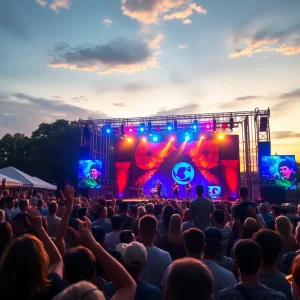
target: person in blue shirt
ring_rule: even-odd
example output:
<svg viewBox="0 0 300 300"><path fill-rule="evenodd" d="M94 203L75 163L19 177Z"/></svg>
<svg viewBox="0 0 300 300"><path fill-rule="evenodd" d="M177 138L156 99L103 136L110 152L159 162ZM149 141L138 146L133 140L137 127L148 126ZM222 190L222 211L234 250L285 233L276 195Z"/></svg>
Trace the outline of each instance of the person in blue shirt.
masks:
<svg viewBox="0 0 300 300"><path fill-rule="evenodd" d="M137 286L136 294L134 300L162 300L163 296L161 290L157 287L149 284L139 279L140 274L147 262L147 252L145 246L142 244L137 242L133 242L129 244L118 244L116 250L121 253L123 258L124 266L129 273L136 282ZM111 299L117 290L117 289L112 282L104 284L103 291L107 299Z"/></svg>

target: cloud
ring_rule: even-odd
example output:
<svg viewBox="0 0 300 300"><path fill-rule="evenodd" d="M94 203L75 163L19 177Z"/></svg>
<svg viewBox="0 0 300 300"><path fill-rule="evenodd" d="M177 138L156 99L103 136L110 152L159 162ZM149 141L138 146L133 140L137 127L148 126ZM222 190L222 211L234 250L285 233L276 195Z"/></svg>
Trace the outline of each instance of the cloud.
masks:
<svg viewBox="0 0 300 300"><path fill-rule="evenodd" d="M51 96L51 98L58 99L62 98L59 96Z"/></svg>
<svg viewBox="0 0 300 300"><path fill-rule="evenodd" d="M242 101L253 100L261 98L258 96L249 95L251 96L244 96L235 98L235 101Z"/></svg>
<svg viewBox="0 0 300 300"><path fill-rule="evenodd" d="M243 44L246 45L242 48L240 47L229 54L229 58L235 58L243 56L252 56L259 53L277 53L286 56L296 55L296 54L300 53L300 22L291 28L284 29L279 31L274 30L274 26L259 28L254 31L250 28L247 28L246 31L238 32L232 39L233 44L238 45Z"/></svg>
<svg viewBox="0 0 300 300"><path fill-rule="evenodd" d="M190 16L195 12L203 14L207 12L205 9L195 3L192 3L191 0L122 0L122 6L123 14L135 19L144 24L149 24L158 23L158 21L162 19L166 20L179 19L186 19Z"/></svg>
<svg viewBox="0 0 300 300"><path fill-rule="evenodd" d="M107 19L102 20L103 23L108 27L110 27L112 24L112 20L105 18Z"/></svg>
<svg viewBox="0 0 300 300"><path fill-rule="evenodd" d="M37 3L44 7L48 4L46 0L36 0Z"/></svg>
<svg viewBox="0 0 300 300"><path fill-rule="evenodd" d="M52 4L51 3L50 7L54 12L59 13L62 8L65 9L69 9L72 3L72 0L54 0Z"/></svg>
<svg viewBox="0 0 300 300"><path fill-rule="evenodd" d="M184 45L179 45L180 50L181 49L184 49L188 47L188 45L186 44L182 44Z"/></svg>
<svg viewBox="0 0 300 300"><path fill-rule="evenodd" d="M283 139L296 138L300 138L300 133L299 133L292 131L279 131L277 132L273 132L272 134L272 138L277 139Z"/></svg>
<svg viewBox="0 0 300 300"><path fill-rule="evenodd" d="M207 10L206 10L200 6L196 6L198 5L195 3L191 3L187 8L173 13L168 15L164 15L163 18L165 20L181 19L184 20L183 22L195 12L202 14L206 14L207 12Z"/></svg>
<svg viewBox="0 0 300 300"><path fill-rule="evenodd" d="M142 41L131 41L123 39L118 39L103 45L96 45L72 47L67 44L58 45L51 54L52 60L50 61L49 66L55 68L63 68L84 71L91 71L98 72L98 74L123 73L133 73L147 70L149 68L159 68L159 62L157 56L159 54L152 51L147 43Z"/></svg>
<svg viewBox="0 0 300 300"><path fill-rule="evenodd" d="M299 98L300 100L300 88L298 89L296 89L291 92L282 94L280 97L280 99L290 99Z"/></svg>
<svg viewBox="0 0 300 300"><path fill-rule="evenodd" d="M159 109L156 115L162 116L173 115L178 115L191 114L196 112L200 109L200 105L191 103L183 106L171 109L163 108Z"/></svg>
<svg viewBox="0 0 300 300"><path fill-rule="evenodd" d="M56 100L39 97L35 97L21 93L17 93L13 94L0 94L0 102L1 110L6 113L0 119L0 136L8 132L19 132L29 134L38 127L39 124L43 122L53 122L59 118L63 117L69 120L73 120L81 118L86 119L89 117L96 118L108 118L108 116L102 112L98 111L92 111L72 105L60 100Z"/></svg>
<svg viewBox="0 0 300 300"><path fill-rule="evenodd" d="M113 103L113 106L121 108L127 107L128 105L124 102L120 102L118 103Z"/></svg>
<svg viewBox="0 0 300 300"><path fill-rule="evenodd" d="M186 25L188 25L192 23L193 22L189 19L185 19L185 21L184 19L182 23Z"/></svg>
<svg viewBox="0 0 300 300"><path fill-rule="evenodd" d="M164 36L161 34L159 34L152 39L153 40L148 41L148 46L149 48L153 48L155 49L160 48L160 47L159 43L163 40Z"/></svg>

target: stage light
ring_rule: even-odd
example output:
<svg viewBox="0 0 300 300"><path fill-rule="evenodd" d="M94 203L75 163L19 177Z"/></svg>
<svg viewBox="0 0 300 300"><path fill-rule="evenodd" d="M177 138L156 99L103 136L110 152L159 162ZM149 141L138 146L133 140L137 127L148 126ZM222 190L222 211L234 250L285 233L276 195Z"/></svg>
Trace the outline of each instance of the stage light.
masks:
<svg viewBox="0 0 300 300"><path fill-rule="evenodd" d="M139 127L140 131L143 132L145 131L145 123L141 123Z"/></svg>
<svg viewBox="0 0 300 300"><path fill-rule="evenodd" d="M206 126L206 129L210 129L211 127L208 123Z"/></svg>
<svg viewBox="0 0 300 300"><path fill-rule="evenodd" d="M190 137L187 135L185 138L186 141L190 140Z"/></svg>
<svg viewBox="0 0 300 300"><path fill-rule="evenodd" d="M224 135L220 134L219 136L218 134L218 138L221 140L225 139L224 138Z"/></svg>
<svg viewBox="0 0 300 300"><path fill-rule="evenodd" d="M143 139L142 137L142 141L145 142L148 140L144 137Z"/></svg>
<svg viewBox="0 0 300 300"><path fill-rule="evenodd" d="M233 131L234 125L234 119L232 118L230 118L230 130Z"/></svg>
<svg viewBox="0 0 300 300"><path fill-rule="evenodd" d="M200 139L202 140L205 139L205 136L202 135Z"/></svg>
<svg viewBox="0 0 300 300"><path fill-rule="evenodd" d="M129 132L131 132L132 134L133 130L132 128L131 128L129 128Z"/></svg>
<svg viewBox="0 0 300 300"><path fill-rule="evenodd" d="M168 122L167 121L166 126L167 130L170 131L172 130L172 123Z"/></svg>
<svg viewBox="0 0 300 300"><path fill-rule="evenodd" d="M155 142L159 139L155 136L153 138L154 143Z"/></svg>
<svg viewBox="0 0 300 300"><path fill-rule="evenodd" d="M144 132L144 128L140 128L140 131Z"/></svg>
<svg viewBox="0 0 300 300"><path fill-rule="evenodd" d="M227 129L228 125L227 123L222 123L222 129Z"/></svg>
<svg viewBox="0 0 300 300"><path fill-rule="evenodd" d="M199 121L195 120L193 122L193 129L196 130L198 129L198 122Z"/></svg>
<svg viewBox="0 0 300 300"><path fill-rule="evenodd" d="M216 132L217 130L217 122L214 118L213 123L213 131Z"/></svg>
<svg viewBox="0 0 300 300"><path fill-rule="evenodd" d="M128 137L127 139L126 137L127 142L131 143L132 142L132 138Z"/></svg>
<svg viewBox="0 0 300 300"><path fill-rule="evenodd" d="M106 130L106 133L110 133L111 131L108 127Z"/></svg>
<svg viewBox="0 0 300 300"><path fill-rule="evenodd" d="M173 137L171 137L170 140L173 141L176 139Z"/></svg>
<svg viewBox="0 0 300 300"><path fill-rule="evenodd" d="M156 126L158 127L155 127L155 130L158 131L160 130L160 127Z"/></svg>

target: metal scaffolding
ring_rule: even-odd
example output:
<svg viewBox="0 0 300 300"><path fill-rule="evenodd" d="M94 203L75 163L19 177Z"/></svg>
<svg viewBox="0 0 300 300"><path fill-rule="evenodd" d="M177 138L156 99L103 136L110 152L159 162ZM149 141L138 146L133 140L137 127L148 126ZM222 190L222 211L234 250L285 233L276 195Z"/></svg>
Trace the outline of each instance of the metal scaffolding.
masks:
<svg viewBox="0 0 300 300"><path fill-rule="evenodd" d="M259 187L252 186L251 181L259 179L258 148L258 143L262 141L270 142L270 125L269 121L270 115L270 110L260 110L257 108L253 111L228 112L218 113L195 114L181 115L159 116L125 118L97 119L79 120L81 127L81 146L89 149L90 159L103 159L103 181L108 182L114 180L113 157L114 144L115 140L113 135L105 134L103 129L108 125L112 128L131 127L137 127L143 124L147 124L151 123L152 127L160 127L160 129L166 128L167 122L172 122L177 121L178 127L182 124L191 124L196 120L201 124L217 122L217 130L221 129L224 122L229 123L230 119L233 119L234 131L239 134L241 147L240 151L241 171L241 184L248 187L252 199L259 198ZM267 123L265 130L261 130L261 122L262 118L266 119ZM102 190L102 195L107 195L109 189L105 187ZM93 196L96 191L91 191L89 195Z"/></svg>

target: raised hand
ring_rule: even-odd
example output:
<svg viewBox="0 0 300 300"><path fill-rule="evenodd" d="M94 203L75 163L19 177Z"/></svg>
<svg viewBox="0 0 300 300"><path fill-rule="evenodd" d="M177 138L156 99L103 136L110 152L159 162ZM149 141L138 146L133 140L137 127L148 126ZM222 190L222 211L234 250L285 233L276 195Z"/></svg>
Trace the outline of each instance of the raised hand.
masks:
<svg viewBox="0 0 300 300"><path fill-rule="evenodd" d="M66 199L64 194L62 190L60 190L60 196L62 201L66 201Z"/></svg>
<svg viewBox="0 0 300 300"><path fill-rule="evenodd" d="M72 208L74 203L74 188L72 186L68 185L66 187L66 198L65 198L67 201L67 207ZM62 191L61 192L63 195Z"/></svg>
<svg viewBox="0 0 300 300"><path fill-rule="evenodd" d="M36 208L32 207L28 209L28 214L30 218L26 217L26 221L27 225L31 228L36 232L39 232L42 228L42 217L38 210Z"/></svg>
<svg viewBox="0 0 300 300"><path fill-rule="evenodd" d="M82 245L90 249L97 244L97 243L92 234L92 230L91 232L92 226L90 220L86 217L84 217L84 221L77 219L78 227L79 227L78 240Z"/></svg>
<svg viewBox="0 0 300 300"><path fill-rule="evenodd" d="M220 204L219 202L219 204L223 211L227 210L226 204L225 204L223 200Z"/></svg>

